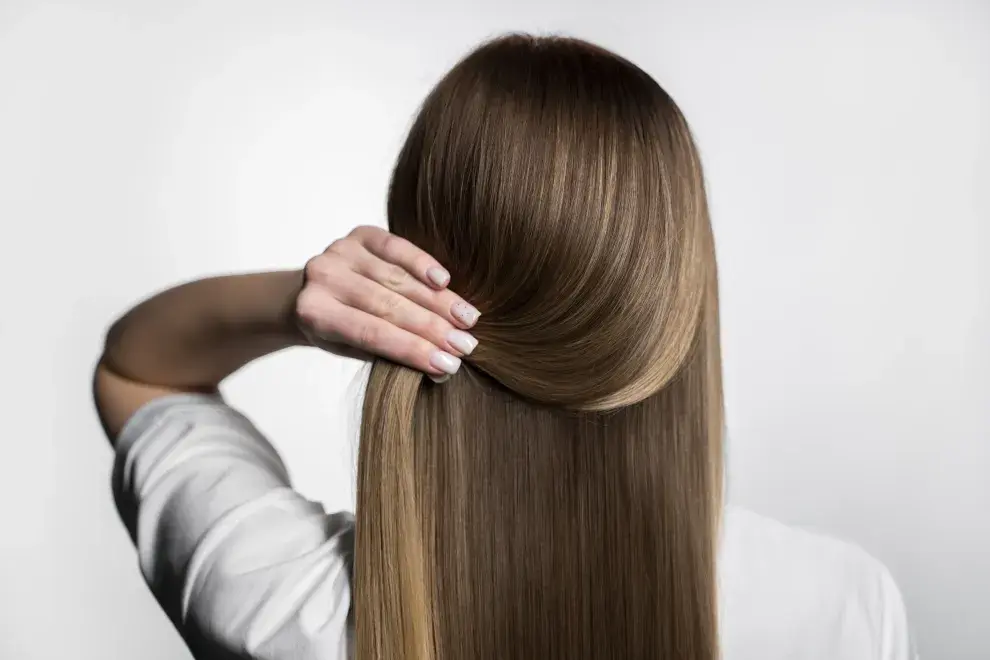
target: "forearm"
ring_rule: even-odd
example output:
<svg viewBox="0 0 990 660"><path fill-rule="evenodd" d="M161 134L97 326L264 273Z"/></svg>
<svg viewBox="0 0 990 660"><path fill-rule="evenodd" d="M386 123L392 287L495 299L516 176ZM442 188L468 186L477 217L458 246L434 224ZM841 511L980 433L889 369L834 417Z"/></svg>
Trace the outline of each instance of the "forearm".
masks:
<svg viewBox="0 0 990 660"><path fill-rule="evenodd" d="M158 294L138 305L113 324L107 336L102 365L114 373L135 382L179 389L212 390L226 377L252 360L287 347L307 343L293 320L296 297L303 283L302 271L279 271L207 278L178 286Z"/></svg>

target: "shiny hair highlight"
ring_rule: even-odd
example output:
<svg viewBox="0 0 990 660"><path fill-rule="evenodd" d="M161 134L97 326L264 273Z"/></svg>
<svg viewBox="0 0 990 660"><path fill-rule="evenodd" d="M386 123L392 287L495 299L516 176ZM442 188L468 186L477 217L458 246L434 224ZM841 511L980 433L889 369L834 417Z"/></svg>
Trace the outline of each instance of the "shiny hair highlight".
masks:
<svg viewBox="0 0 990 660"><path fill-rule="evenodd" d="M451 287L483 312L473 332L480 344L455 376L440 386L404 366L377 360L366 389L359 454L355 582L356 656L359 660L654 658L712 660L718 657L715 561L721 503L723 422L716 261L700 161L687 123L670 96L645 72L612 52L574 38L509 35L483 44L454 67L426 98L397 160L388 197L388 227L433 255L452 272Z"/></svg>

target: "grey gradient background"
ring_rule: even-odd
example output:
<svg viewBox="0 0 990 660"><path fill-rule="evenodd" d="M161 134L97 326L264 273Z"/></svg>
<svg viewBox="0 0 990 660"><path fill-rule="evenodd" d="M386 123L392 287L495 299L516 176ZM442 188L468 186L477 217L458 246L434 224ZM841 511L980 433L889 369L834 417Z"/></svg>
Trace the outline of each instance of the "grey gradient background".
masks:
<svg viewBox="0 0 990 660"><path fill-rule="evenodd" d="M934 659L990 659L990 512L990 46L990 3L981 1L519 2L23 2L0 0L0 350L3 454L0 465L0 659L164 659L189 657L139 577L136 559L112 506L108 480L111 458L88 397L89 377L107 322L150 291L206 273L296 266L357 223L381 223L388 171L416 106L434 81L476 41L505 30L561 31L610 46L650 71L675 97L694 126L707 170L721 266L731 498L756 510L856 542L888 564L903 590L922 655ZM301 490L334 508L351 507L358 365L302 350L260 361L232 379L227 394L276 440Z"/></svg>

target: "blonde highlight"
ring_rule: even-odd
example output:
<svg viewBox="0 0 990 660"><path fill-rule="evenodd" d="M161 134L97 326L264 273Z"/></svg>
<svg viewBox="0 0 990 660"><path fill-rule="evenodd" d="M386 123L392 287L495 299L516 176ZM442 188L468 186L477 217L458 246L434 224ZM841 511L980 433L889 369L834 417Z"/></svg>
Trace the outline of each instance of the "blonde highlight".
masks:
<svg viewBox="0 0 990 660"><path fill-rule="evenodd" d="M400 365L376 361L366 390L359 459L355 584L357 659L543 658L618 657L715 659L718 655L715 556L721 503L722 405L716 262L700 163L687 123L669 96L636 65L598 47L575 39L510 35L483 45L453 68L426 99L398 158L389 194L389 229L426 249L451 270L453 287L484 313L474 329L479 345L452 380L438 386Z"/></svg>

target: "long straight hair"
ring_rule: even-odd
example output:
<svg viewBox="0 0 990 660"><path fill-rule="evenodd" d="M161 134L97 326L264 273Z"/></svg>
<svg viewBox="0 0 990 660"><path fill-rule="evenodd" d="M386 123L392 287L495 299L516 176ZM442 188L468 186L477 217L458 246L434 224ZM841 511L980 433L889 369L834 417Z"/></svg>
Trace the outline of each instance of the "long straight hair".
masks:
<svg viewBox="0 0 990 660"><path fill-rule="evenodd" d="M365 396L359 455L355 580L356 656L359 660L472 660L610 658L714 659L718 657L715 558L721 505L722 407L716 264L701 167L689 128L674 102L650 76L625 59L592 44L570 38L509 35L481 45L452 69L426 98L395 165L388 200L389 228L433 254L452 273L451 286L483 312L473 331L480 344L450 381L437 386L417 372L382 360L374 363Z"/></svg>

